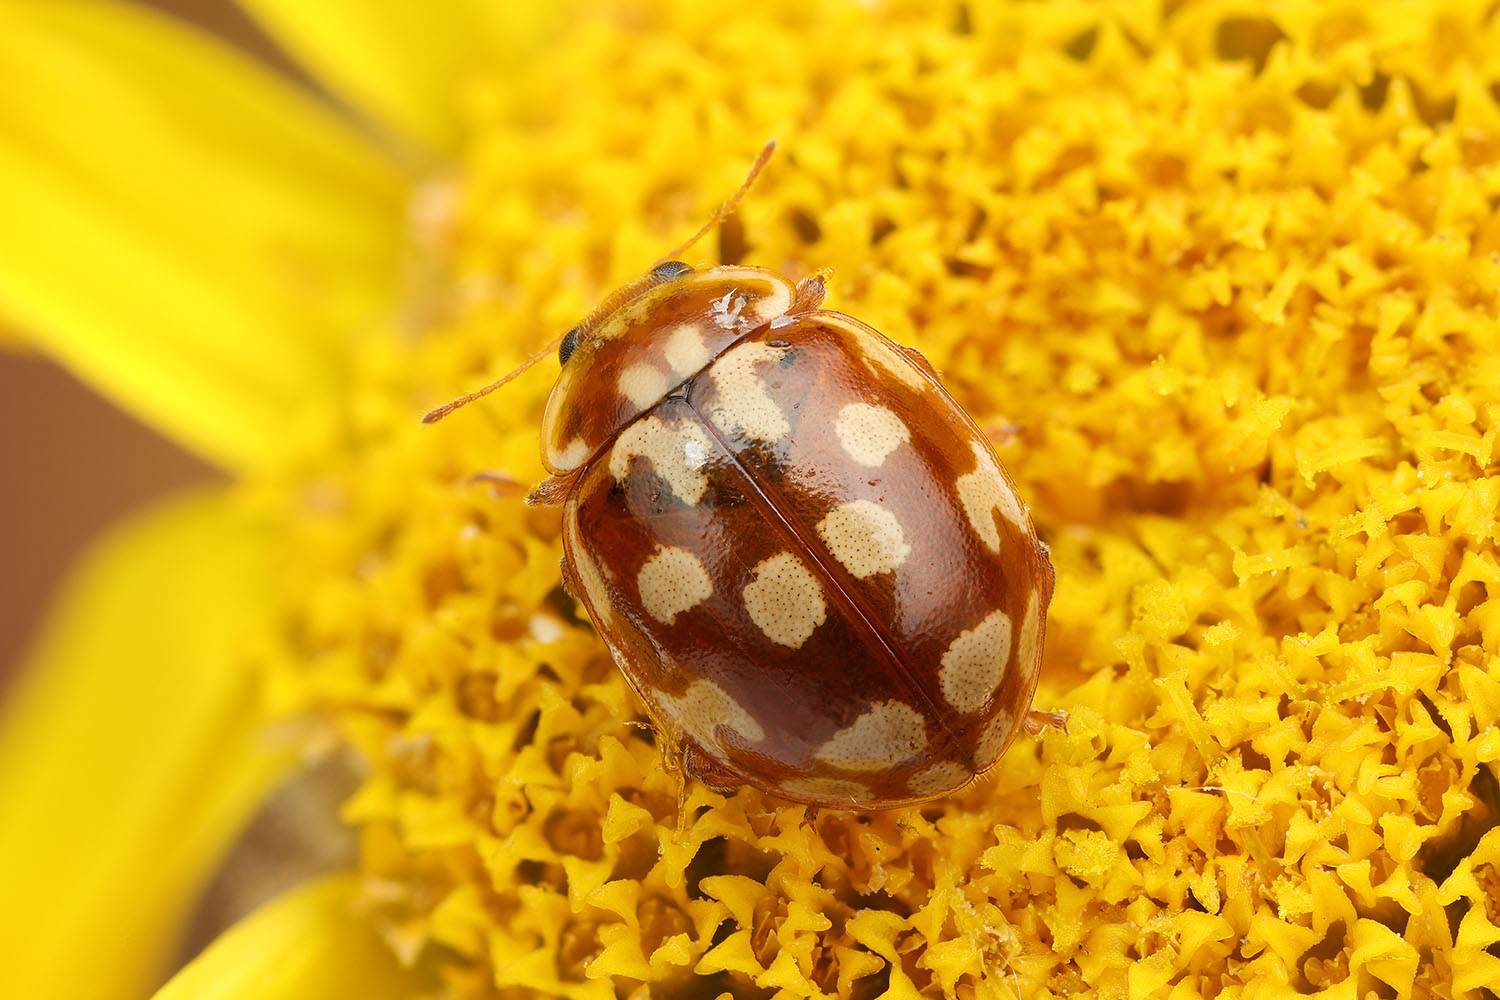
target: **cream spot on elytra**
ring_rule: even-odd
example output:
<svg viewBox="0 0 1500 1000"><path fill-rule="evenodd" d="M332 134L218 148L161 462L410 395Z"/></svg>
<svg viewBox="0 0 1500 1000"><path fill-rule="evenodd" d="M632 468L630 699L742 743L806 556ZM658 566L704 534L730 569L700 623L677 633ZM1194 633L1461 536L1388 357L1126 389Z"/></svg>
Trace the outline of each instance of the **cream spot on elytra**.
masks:
<svg viewBox="0 0 1500 1000"><path fill-rule="evenodd" d="M871 794L870 788L863 783L846 779L822 777L784 779L778 784L782 792L797 800L814 800L819 802L856 805L867 801Z"/></svg>
<svg viewBox="0 0 1500 1000"><path fill-rule="evenodd" d="M721 726L731 730L745 742L759 742L765 738L764 730L754 717L716 683L705 678L694 681L680 697L658 692L655 696L666 714L701 746L724 752L724 742L715 731Z"/></svg>
<svg viewBox="0 0 1500 1000"><path fill-rule="evenodd" d="M874 703L850 725L840 730L813 755L815 759L825 764L857 771L873 771L882 769L919 756L926 751L927 738L925 722L921 714L909 705L897 700L889 700Z"/></svg>
<svg viewBox="0 0 1500 1000"><path fill-rule="evenodd" d="M650 407L664 396L672 384L671 378L652 365L637 362L621 370L618 376L618 385L620 392L636 406L643 409Z"/></svg>
<svg viewBox="0 0 1500 1000"><path fill-rule="evenodd" d="M904 564L912 549L905 541L902 526L892 511L868 500L858 500L836 506L816 527L818 533L838 561L854 576L861 579L897 568Z"/></svg>
<svg viewBox="0 0 1500 1000"><path fill-rule="evenodd" d="M1040 619L1039 592L1033 587L1029 595L1018 640L1018 667L1024 676L1036 665L1041 643L1042 623Z"/></svg>
<svg viewBox="0 0 1500 1000"><path fill-rule="evenodd" d="M955 484L959 500L973 529L992 552L999 552L1001 544L1000 530L994 519L996 508L1011 523L1024 531L1025 515L1019 500L982 442L974 441L971 446L976 460L976 469L958 477Z"/></svg>
<svg viewBox="0 0 1500 1000"><path fill-rule="evenodd" d="M984 730L978 742L974 756L976 768L983 770L993 765L999 758L1012 734L1015 724L1014 716L1004 708L997 708L995 714Z"/></svg>
<svg viewBox="0 0 1500 1000"><path fill-rule="evenodd" d="M664 624L672 625L678 615L696 606L713 594L712 580L698 557L686 549L674 547L659 547L655 554L646 561L636 579L642 605L651 617Z"/></svg>
<svg viewBox="0 0 1500 1000"><path fill-rule="evenodd" d="M577 511L571 505L564 520L567 549L584 594L576 595L585 599L597 624L607 628L613 624L613 615L604 577L600 567L593 558L582 538L577 525Z"/></svg>
<svg viewBox="0 0 1500 1000"><path fill-rule="evenodd" d="M907 779L907 788L913 795L920 796L934 795L957 789L967 783L974 775L962 765L951 761L943 761L916 772Z"/></svg>
<svg viewBox="0 0 1500 1000"><path fill-rule="evenodd" d="M609 465L610 473L617 482L624 482L629 475L632 460L640 456L649 460L657 475L664 480L675 495L686 504L693 505L699 502L707 486L707 478L703 470L711 446L704 432L694 423L685 421L672 425L655 416L649 416L631 423L619 436L610 452Z"/></svg>
<svg viewBox="0 0 1500 1000"><path fill-rule="evenodd" d="M662 349L667 362L675 373L684 377L697 371L707 364L711 356L705 342L703 330L696 324L687 323L677 326L664 339Z"/></svg>
<svg viewBox="0 0 1500 1000"><path fill-rule="evenodd" d="M1010 655L1013 629L1011 620L1001 609L988 614L975 628L962 632L951 644L942 657L939 675L943 698L960 712L978 711L998 688Z"/></svg>
<svg viewBox="0 0 1500 1000"><path fill-rule="evenodd" d="M754 568L752 581L744 587L743 596L747 612L758 628L772 641L794 649L799 648L826 619L826 605L821 586L812 574L794 554L783 552L760 562Z"/></svg>
<svg viewBox="0 0 1500 1000"><path fill-rule="evenodd" d="M834 420L834 430L844 450L855 463L866 467L877 468L883 465L889 455L899 446L910 441L910 433L906 424L892 411L885 407L860 402L844 405Z"/></svg>
<svg viewBox="0 0 1500 1000"><path fill-rule="evenodd" d="M728 351L708 369L719 396L709 416L716 427L727 435L739 435L752 440L764 442L776 441L790 433L790 426L782 412L768 394L766 385L758 370L763 364L779 362L785 351L760 342L748 342Z"/></svg>

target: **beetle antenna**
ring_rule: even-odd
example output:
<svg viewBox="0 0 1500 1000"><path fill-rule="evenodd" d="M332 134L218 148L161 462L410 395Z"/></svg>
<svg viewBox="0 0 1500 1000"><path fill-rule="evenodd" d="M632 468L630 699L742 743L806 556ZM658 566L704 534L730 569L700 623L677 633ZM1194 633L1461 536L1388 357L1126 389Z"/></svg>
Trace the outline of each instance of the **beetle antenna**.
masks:
<svg viewBox="0 0 1500 1000"><path fill-rule="evenodd" d="M740 187L690 239L660 259L657 264L673 259L689 249L733 212L755 181L776 149L775 139L765 145L752 165L746 178ZM471 402L484 397L508 383L557 350L566 335L564 334L530 357L517 368L493 383L460 397L423 415L422 422L430 424L438 421Z"/></svg>
<svg viewBox="0 0 1500 1000"><path fill-rule="evenodd" d="M774 138L765 145L755 161L742 185L690 239L658 260L658 264L675 258L689 249L733 212L753 184L776 149L776 142Z"/></svg>
<svg viewBox="0 0 1500 1000"><path fill-rule="evenodd" d="M425 414L422 419L423 424L434 423L471 402L484 397L508 383L557 350L566 334L554 339L551 343L531 356L517 368L491 384L460 397Z"/></svg>

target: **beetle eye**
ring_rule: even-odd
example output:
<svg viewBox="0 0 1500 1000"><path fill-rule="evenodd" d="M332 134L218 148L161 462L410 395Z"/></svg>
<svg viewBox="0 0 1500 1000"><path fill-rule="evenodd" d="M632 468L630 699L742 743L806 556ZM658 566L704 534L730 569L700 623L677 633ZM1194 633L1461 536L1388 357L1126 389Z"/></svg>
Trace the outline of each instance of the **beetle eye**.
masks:
<svg viewBox="0 0 1500 1000"><path fill-rule="evenodd" d="M662 282L670 281L684 274L694 270L692 266L680 261L670 260L657 265L651 270L651 276Z"/></svg>
<svg viewBox="0 0 1500 1000"><path fill-rule="evenodd" d="M575 326L565 334L559 348L559 361L561 366L565 366L576 349L579 336L579 329Z"/></svg>

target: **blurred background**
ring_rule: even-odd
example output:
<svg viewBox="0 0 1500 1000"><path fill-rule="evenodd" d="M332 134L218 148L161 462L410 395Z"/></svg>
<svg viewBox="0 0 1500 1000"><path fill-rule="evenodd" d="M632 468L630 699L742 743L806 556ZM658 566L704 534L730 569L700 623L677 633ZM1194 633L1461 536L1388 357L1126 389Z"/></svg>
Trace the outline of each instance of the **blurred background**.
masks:
<svg viewBox="0 0 1500 1000"><path fill-rule="evenodd" d="M121 516L185 485L214 481L217 472L98 397L52 362L28 355L15 345L25 332L6 330L0 318L0 382L0 480L6 484L0 491L0 690L11 679L18 661L73 561L96 535ZM207 28L291 75L301 76L229 0L137 0Z"/></svg>

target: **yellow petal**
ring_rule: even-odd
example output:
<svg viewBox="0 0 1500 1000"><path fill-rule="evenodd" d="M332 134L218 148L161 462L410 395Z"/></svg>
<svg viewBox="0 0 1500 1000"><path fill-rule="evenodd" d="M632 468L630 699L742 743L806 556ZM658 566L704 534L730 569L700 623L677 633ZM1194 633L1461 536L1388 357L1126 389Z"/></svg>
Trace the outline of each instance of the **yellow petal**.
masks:
<svg viewBox="0 0 1500 1000"><path fill-rule="evenodd" d="M415 976L400 968L391 951L380 942L371 926L351 910L353 879L348 876L334 876L306 884L270 902L225 933L156 994L155 1000L321 1000L336 997L355 997L367 1000L416 996L421 991Z"/></svg>
<svg viewBox="0 0 1500 1000"><path fill-rule="evenodd" d="M0 325L14 327L118 402L209 458L232 467L263 464L286 455L309 427L331 422L348 334L385 304L396 251L406 178L364 138L306 94L219 43L133 5L66 0L37 3L0 0L0 61L7 79L0 96Z"/></svg>
<svg viewBox="0 0 1500 1000"><path fill-rule="evenodd" d="M138 999L164 979L184 921L221 856L289 762L290 752L267 739L245 639L269 614L269 546L255 527L218 495L195 495L155 509L111 533L76 572L19 680L0 725L0 939L13 944L0 966L0 997Z"/></svg>
<svg viewBox="0 0 1500 1000"><path fill-rule="evenodd" d="M557 18L557 5L455 0L441 4L421 4L395 0L242 0L244 4L287 49L299 57L320 79L395 132L433 155L450 150L458 138L465 91L480 69L509 62L532 49Z"/></svg>

